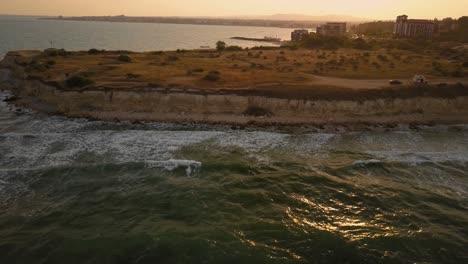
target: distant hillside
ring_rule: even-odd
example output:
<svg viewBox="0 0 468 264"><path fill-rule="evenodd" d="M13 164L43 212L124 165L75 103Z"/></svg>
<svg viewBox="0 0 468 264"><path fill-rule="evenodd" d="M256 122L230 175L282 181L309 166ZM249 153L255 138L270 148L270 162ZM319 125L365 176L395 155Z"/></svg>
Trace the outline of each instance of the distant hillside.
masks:
<svg viewBox="0 0 468 264"><path fill-rule="evenodd" d="M344 15L331 15L315 16L300 14L273 14L275 15L259 16L241 16L236 18L245 19L262 19L269 20L292 21L309 21L326 22L324 21L331 22L361 22L370 21L373 19L367 19Z"/></svg>
<svg viewBox="0 0 468 264"><path fill-rule="evenodd" d="M183 24L212 25L239 26L251 26L270 27L293 28L314 28L320 24L320 21L304 20L305 21L293 20L256 19L224 18L216 18L210 17L206 18L202 17L195 18L191 17L135 17L120 15L122 16L99 16L77 17L48 17L42 19L51 20L60 20L83 21L121 22L134 23L160 23Z"/></svg>
<svg viewBox="0 0 468 264"><path fill-rule="evenodd" d="M221 17L135 17L122 15L118 16L95 16L73 17L48 17L42 19L53 20L91 21L139 23L162 23L185 24L212 25L250 26L270 27L293 28L314 28L325 22L347 22L351 24L356 24L367 21L365 19L348 16L334 15L314 16L295 14L274 14L276 15L260 16Z"/></svg>

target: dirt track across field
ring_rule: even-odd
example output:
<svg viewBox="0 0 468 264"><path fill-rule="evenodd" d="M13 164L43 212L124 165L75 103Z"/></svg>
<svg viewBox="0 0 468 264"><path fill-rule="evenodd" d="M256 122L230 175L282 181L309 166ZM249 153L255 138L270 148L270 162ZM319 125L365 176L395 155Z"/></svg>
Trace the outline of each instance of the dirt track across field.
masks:
<svg viewBox="0 0 468 264"><path fill-rule="evenodd" d="M386 79L351 79L331 77L314 75L313 74L314 80L311 84L318 85L338 87L344 88L359 89L380 88L384 88L392 86L389 83L390 80ZM464 84L464 85L468 84L468 78L461 78L457 79L451 78L441 78L433 79L429 78L428 80L430 84L437 84L441 83L452 84L459 82ZM400 79L404 85L411 84L411 79Z"/></svg>

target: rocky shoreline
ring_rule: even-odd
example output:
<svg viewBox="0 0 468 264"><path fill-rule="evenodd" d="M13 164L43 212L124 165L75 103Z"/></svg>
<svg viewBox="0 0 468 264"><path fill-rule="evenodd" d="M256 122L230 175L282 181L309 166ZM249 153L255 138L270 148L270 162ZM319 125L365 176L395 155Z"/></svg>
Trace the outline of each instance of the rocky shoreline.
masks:
<svg viewBox="0 0 468 264"><path fill-rule="evenodd" d="M468 123L468 90L463 87L432 87L410 94L398 90L390 91L383 90L353 91L330 94L309 94L300 98L284 98L261 91L232 89L212 90L147 87L120 89L101 87L87 87L79 89L65 89L53 83L29 77L23 66L16 63L15 57L7 55L0 65L0 88L11 91L16 96L15 105L39 111L72 117L89 118L103 120L175 122L186 122L210 124L224 124L246 126L256 125L261 126L336 125L354 126L363 125L428 124L461 124ZM455 89L451 91L438 92L436 89Z"/></svg>

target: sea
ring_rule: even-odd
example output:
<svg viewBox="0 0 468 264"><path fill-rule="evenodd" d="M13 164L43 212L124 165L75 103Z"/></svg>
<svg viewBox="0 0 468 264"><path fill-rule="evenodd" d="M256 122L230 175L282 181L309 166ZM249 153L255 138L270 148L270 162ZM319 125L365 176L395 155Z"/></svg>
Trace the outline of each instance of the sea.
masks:
<svg viewBox="0 0 468 264"><path fill-rule="evenodd" d="M291 32L295 29L282 28L209 25L166 24L146 23L124 23L79 21L43 20L39 17L25 16L0 16L0 59L4 56L6 52L14 50L32 50L51 48L61 48L73 51L80 50L88 50L92 48L110 50L151 51L158 51L182 49L198 49L202 47L216 48L216 41L223 41L230 45L235 45L243 47L264 46L275 46L275 44L264 42L247 41L231 39L233 37L242 37L257 38L272 37L290 40Z"/></svg>
<svg viewBox="0 0 468 264"><path fill-rule="evenodd" d="M191 124L108 122L48 115L17 107L6 100L12 95L4 91L0 93L0 263L468 263L468 125L372 127L356 131L341 127L249 127ZM2 52L9 50L46 48L50 45L71 50L94 48L107 49L158 50L193 48L237 35L260 36L287 33L285 29L217 26L44 21L28 17L0 17L0 43Z"/></svg>

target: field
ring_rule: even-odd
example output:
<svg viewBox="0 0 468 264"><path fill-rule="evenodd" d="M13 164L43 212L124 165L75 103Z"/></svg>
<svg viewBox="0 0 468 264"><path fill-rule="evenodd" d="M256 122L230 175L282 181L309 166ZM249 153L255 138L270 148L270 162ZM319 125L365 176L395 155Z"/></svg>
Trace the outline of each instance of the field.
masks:
<svg viewBox="0 0 468 264"><path fill-rule="evenodd" d="M357 88L376 88L388 86L388 79L409 80L414 74L422 74L441 81L444 76L460 70L461 66L442 58L397 50L364 51L351 49L323 50L300 49L296 50L280 49L272 50L250 50L217 52L213 50L134 53L130 52L100 52L65 52L55 51L42 53L28 52L20 53L22 62L26 67L30 76L56 82L66 86L65 81L70 77L79 76L88 80L93 86L115 88L141 87L149 85L167 87L214 89L223 88L249 89L266 87L295 86L304 88L318 86Z"/></svg>

